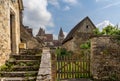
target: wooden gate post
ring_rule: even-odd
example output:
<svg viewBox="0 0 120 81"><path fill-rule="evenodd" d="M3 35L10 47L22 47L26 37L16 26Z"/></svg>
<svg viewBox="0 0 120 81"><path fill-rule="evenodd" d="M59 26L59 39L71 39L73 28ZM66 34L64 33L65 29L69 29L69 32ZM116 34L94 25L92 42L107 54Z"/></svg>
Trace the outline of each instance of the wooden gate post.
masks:
<svg viewBox="0 0 120 81"><path fill-rule="evenodd" d="M57 69L56 65L57 63L57 58L54 51L52 51L51 54L52 68L52 81L56 81L56 75L57 71L56 73Z"/></svg>

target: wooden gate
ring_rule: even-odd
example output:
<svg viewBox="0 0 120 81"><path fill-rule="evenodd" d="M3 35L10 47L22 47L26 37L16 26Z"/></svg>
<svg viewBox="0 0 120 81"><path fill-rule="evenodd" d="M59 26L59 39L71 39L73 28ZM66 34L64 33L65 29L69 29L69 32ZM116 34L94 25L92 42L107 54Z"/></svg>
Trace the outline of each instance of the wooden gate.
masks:
<svg viewBox="0 0 120 81"><path fill-rule="evenodd" d="M56 65L57 71L56 76L58 80L67 79L72 79L70 78L74 79L75 77L75 79L80 78L89 78L90 76L90 54L83 54L85 55L79 54L76 54L72 55L67 55L61 56L57 56L57 65L56 63L57 67Z"/></svg>

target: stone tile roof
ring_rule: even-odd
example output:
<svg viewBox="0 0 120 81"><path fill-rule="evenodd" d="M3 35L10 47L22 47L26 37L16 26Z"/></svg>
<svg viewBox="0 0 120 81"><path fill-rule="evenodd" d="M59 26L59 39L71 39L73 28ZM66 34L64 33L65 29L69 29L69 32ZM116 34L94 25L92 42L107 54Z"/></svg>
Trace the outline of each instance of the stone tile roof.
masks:
<svg viewBox="0 0 120 81"><path fill-rule="evenodd" d="M46 39L44 40L49 41L53 41L53 34L45 34Z"/></svg>

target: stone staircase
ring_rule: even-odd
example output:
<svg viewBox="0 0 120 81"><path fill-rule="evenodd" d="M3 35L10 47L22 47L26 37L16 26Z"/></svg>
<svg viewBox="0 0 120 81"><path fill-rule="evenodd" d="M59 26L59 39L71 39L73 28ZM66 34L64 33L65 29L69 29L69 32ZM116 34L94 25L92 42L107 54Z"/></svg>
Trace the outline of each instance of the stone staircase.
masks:
<svg viewBox="0 0 120 81"><path fill-rule="evenodd" d="M35 53L31 52L30 54L31 49L28 53L28 51L26 52L21 53L18 55L11 55L9 60L7 61L5 65L1 66L0 69L1 70L0 73L0 81L36 81L36 79L38 72L40 64L41 58L41 52L33 52Z"/></svg>

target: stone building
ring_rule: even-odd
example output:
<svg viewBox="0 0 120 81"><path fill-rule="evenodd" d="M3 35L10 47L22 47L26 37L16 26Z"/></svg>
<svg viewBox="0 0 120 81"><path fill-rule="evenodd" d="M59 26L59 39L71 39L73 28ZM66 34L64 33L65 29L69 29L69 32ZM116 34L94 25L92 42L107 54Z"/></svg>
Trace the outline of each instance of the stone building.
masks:
<svg viewBox="0 0 120 81"><path fill-rule="evenodd" d="M31 36L33 36L33 29L28 26L24 26L24 27Z"/></svg>
<svg viewBox="0 0 120 81"><path fill-rule="evenodd" d="M0 0L0 65L4 64L5 62L9 57L9 55L14 53L15 54L16 52L16 55L19 51L20 35L20 26L22 22L22 17L23 5L22 0Z"/></svg>
<svg viewBox="0 0 120 81"><path fill-rule="evenodd" d="M62 42L64 39L64 34L62 29L61 27L59 33L58 37L58 41L62 43Z"/></svg>
<svg viewBox="0 0 120 81"><path fill-rule="evenodd" d="M63 42L64 36L63 32L62 27L59 32L58 40L54 40L53 38L53 34L46 34L44 29L40 28L38 34L37 33L36 37L38 40L39 42L41 40L44 44L45 46L50 47L56 48L57 47L61 46L62 42L61 44L62 40Z"/></svg>
<svg viewBox="0 0 120 81"><path fill-rule="evenodd" d="M31 27L30 29L29 26L26 26L22 25L20 29L20 38L22 43L26 45L26 49L41 49L43 46L43 44L41 40L38 41L37 38L34 37L32 31L33 31Z"/></svg>
<svg viewBox="0 0 120 81"><path fill-rule="evenodd" d="M89 40L90 36L92 35L93 31L96 27L95 26L92 22L89 17L86 17L72 29L67 36L63 41L62 44L63 44L63 48L65 48L70 51L76 52L80 52L77 50L81 50L79 49L81 44Z"/></svg>
<svg viewBox="0 0 120 81"><path fill-rule="evenodd" d="M54 45L53 42L53 34L46 34L44 29L42 28L40 28L38 34L37 33L36 38L38 38L43 41L45 46L52 47Z"/></svg>

